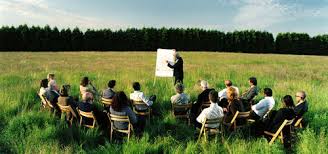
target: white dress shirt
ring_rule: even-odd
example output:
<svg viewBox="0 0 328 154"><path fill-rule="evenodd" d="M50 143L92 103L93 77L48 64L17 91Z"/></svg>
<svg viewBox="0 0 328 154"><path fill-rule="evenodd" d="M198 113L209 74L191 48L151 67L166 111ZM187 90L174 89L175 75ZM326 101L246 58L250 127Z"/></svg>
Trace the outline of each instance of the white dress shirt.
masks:
<svg viewBox="0 0 328 154"><path fill-rule="evenodd" d="M218 95L221 101L222 98L227 98L227 88L226 88L222 90L218 93ZM239 89L237 87L233 86L230 87L237 89L236 90L236 92L239 97Z"/></svg>
<svg viewBox="0 0 328 154"><path fill-rule="evenodd" d="M130 99L136 101L141 101L141 100L148 106L150 106L154 103L147 98L147 96L146 98L143 92L139 91L134 91L134 92L130 94Z"/></svg>
<svg viewBox="0 0 328 154"><path fill-rule="evenodd" d="M260 102L256 104L251 107L254 112L259 116L262 118L274 107L275 101L273 98L274 97L265 97L264 99L260 100Z"/></svg>
<svg viewBox="0 0 328 154"><path fill-rule="evenodd" d="M197 118L197 122L202 123L206 120L204 119L212 119L219 118L223 118L224 115L223 110L217 103L212 103L212 101L209 107L204 109ZM218 128L220 124L219 123L217 124L209 124L209 127L214 128Z"/></svg>

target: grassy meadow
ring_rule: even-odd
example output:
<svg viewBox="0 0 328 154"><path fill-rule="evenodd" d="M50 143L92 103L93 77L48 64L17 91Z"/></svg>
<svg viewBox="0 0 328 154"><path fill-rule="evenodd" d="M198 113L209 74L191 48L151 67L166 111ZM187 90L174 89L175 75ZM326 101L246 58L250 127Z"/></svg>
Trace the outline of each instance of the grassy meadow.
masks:
<svg viewBox="0 0 328 154"><path fill-rule="evenodd" d="M283 146L279 141L272 146L268 145L266 139L245 137L238 132L212 139L208 142L197 143L194 136L194 128L176 120L171 114L170 98L175 92L173 88L173 78L157 78L155 87L153 87L155 68L156 52L138 52L42 52L36 53L20 52L0 53L0 153L285 153ZM258 85L261 90L257 100L263 98L262 90L266 87L272 88L274 97L276 101L275 109L281 108L281 98L287 94L294 96L298 90L304 90L308 93L309 111L304 118L310 123L306 129L297 132L297 138L293 144L293 148L296 153L328 153L328 70L328 57L291 55L257 54L223 53L205 52L181 52L184 62L185 80L185 91L194 101L201 89L195 83L200 79L206 79L212 87L219 91L224 88L223 80L230 79L243 93L248 87L248 78L255 75L258 80ZM71 95L78 96L80 79L84 76L88 76L99 91L106 88L108 80L113 79L117 81L115 90L124 90L127 95L132 92L132 81L139 81L142 89L146 95L157 94L157 101L154 107L161 115L154 116L147 125L142 138L133 137L129 142L117 143L109 143L109 137L107 133L96 129L90 130L78 127L69 128L65 121L53 117L45 110L40 110L40 100L35 93L39 90L39 81L44 78L50 72L56 73L57 85L71 84Z"/></svg>

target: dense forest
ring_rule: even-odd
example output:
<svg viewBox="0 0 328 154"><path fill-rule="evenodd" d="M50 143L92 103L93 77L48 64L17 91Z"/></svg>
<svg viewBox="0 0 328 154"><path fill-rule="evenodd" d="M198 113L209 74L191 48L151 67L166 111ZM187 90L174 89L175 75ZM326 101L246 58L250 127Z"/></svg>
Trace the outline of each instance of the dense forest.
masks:
<svg viewBox="0 0 328 154"><path fill-rule="evenodd" d="M52 28L48 25L44 27L34 26L30 27L26 25L21 25L17 27L4 26L0 28L0 51L154 51L158 48L174 48L180 51L217 51L236 52L259 53L301 54L322 55L328 55L328 34L311 37L305 33L280 33L274 38L273 34L263 31L250 30L229 32L226 33L218 30L207 30L195 28L189 28L185 29L179 28L144 28L140 29L132 28L121 30L102 29L98 30L89 29L84 32L77 27L72 30L68 28L59 30L57 27Z"/></svg>

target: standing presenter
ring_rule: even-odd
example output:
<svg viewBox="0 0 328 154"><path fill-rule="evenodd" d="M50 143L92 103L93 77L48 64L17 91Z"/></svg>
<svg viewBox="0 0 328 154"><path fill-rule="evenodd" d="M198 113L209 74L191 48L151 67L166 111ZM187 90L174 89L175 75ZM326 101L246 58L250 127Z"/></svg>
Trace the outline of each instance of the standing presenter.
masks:
<svg viewBox="0 0 328 154"><path fill-rule="evenodd" d="M173 57L174 55L175 62L172 62L172 63L168 61L165 62L167 62L167 66L173 69L174 69L173 74L173 76L175 76L174 86L177 83L183 83L183 60L181 56L175 51Z"/></svg>

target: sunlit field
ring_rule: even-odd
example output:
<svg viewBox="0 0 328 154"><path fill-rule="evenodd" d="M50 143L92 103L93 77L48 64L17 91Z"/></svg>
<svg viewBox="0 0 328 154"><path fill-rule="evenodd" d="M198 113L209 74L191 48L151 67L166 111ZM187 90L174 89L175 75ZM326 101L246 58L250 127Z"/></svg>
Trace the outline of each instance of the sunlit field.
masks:
<svg viewBox="0 0 328 154"><path fill-rule="evenodd" d="M154 81L156 52L61 52L49 53L45 52L35 53L12 52L0 54L0 153L250 153L284 153L285 151L279 139L270 147L265 138L255 138L243 135L239 131L230 134L220 135L206 142L202 141L197 143L194 128L174 118L171 113L170 97L175 93L173 86L173 78L157 78L155 86L153 86ZM258 80L258 85L261 91L256 101L263 98L263 88L268 87L273 88L273 94L276 101L275 109L280 108L282 104L280 100L283 96L288 94L294 96L298 90L304 90L308 93L309 111L304 117L309 124L305 129L297 131L296 138L292 144L295 153L328 153L328 57L291 55L257 54L224 53L206 52L181 52L184 62L185 80L185 92L191 96L192 100L196 100L200 88L196 85L199 79L207 80L212 88L219 90L224 89L224 79L230 79L243 93L248 87L248 77L255 76ZM70 128L64 120L52 116L49 111L40 109L40 100L36 94L39 89L39 81L51 72L55 73L57 85L70 84L72 88L71 95L79 96L79 84L82 77L87 76L91 79L94 86L100 91L106 88L108 80L113 79L117 80L115 91L123 90L127 94L132 93L132 82L140 81L142 90L146 95L157 94L157 100L153 107L159 114L154 115L146 126L142 137L133 137L128 141L110 143L108 133L95 129L87 129L76 126ZM98 107L102 110L100 102L96 102Z"/></svg>

